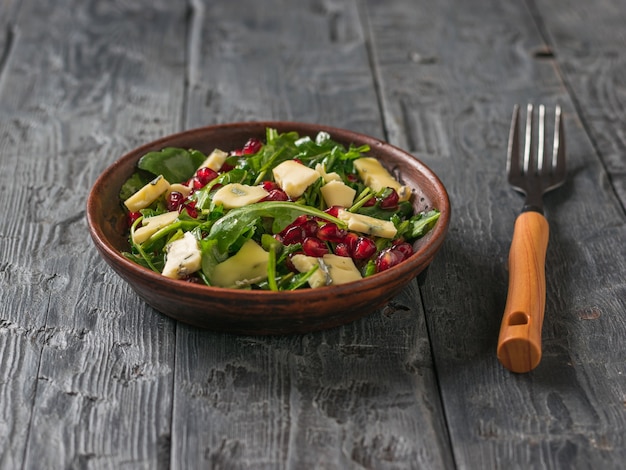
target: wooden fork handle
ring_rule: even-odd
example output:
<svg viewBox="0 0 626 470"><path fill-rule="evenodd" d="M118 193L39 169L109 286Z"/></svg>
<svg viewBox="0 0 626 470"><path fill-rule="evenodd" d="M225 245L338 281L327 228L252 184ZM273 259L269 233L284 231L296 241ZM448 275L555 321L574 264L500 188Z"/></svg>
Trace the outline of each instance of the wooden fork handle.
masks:
<svg viewBox="0 0 626 470"><path fill-rule="evenodd" d="M523 373L532 370L539 364L542 352L541 345L541 336L546 294L545 273L545 260L549 235L548 222L542 214L530 210L519 215L516 221L509 256L509 274L508 293L498 341L497 356L500 362L508 369L514 372Z"/></svg>

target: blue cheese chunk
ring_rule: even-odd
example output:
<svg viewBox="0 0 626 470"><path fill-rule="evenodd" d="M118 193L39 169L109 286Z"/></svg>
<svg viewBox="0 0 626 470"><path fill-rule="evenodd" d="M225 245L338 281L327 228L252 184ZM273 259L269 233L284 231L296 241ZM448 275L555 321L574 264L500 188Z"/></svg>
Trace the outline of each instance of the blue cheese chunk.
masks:
<svg viewBox="0 0 626 470"><path fill-rule="evenodd" d="M337 180L331 180L323 186L320 189L325 202L328 207L337 206L346 207L350 207L354 200L356 194L356 190Z"/></svg>
<svg viewBox="0 0 626 470"><path fill-rule="evenodd" d="M178 217L179 213L176 211L173 211L165 213L159 215L145 218L141 220L142 226L133 231L132 238L133 242L139 244L144 242L150 238L155 233L162 228L163 228L174 222Z"/></svg>
<svg viewBox="0 0 626 470"><path fill-rule="evenodd" d="M269 193L261 186L251 186L238 183L229 183L218 190L213 197L213 201L215 204L222 205L227 209L231 209L245 206L259 201L266 197Z"/></svg>
<svg viewBox="0 0 626 470"><path fill-rule="evenodd" d="M267 252L253 240L247 240L236 254L215 266L210 276L211 283L220 287L242 287L267 278L267 269L269 261L269 253Z"/></svg>
<svg viewBox="0 0 626 470"><path fill-rule="evenodd" d="M354 160L354 166L363 182L372 189L377 192L387 187L393 188L398 194L400 201L406 201L410 199L411 195L411 189L407 186L400 184L382 165L378 160L372 157L365 157Z"/></svg>
<svg viewBox="0 0 626 470"><path fill-rule="evenodd" d="M291 199L296 199L302 195L309 186L317 181L321 176L319 172L293 160L287 160L278 165L272 170L275 181L285 192Z"/></svg>
<svg viewBox="0 0 626 470"><path fill-rule="evenodd" d="M201 252L196 239L191 232L186 232L183 237L168 244L165 249L166 253L166 262L162 274L166 277L174 279L181 279L197 271L201 268Z"/></svg>
<svg viewBox="0 0 626 470"><path fill-rule="evenodd" d="M199 168L207 167L217 172L221 169L229 154L219 149L215 149L205 160L200 166Z"/></svg>
<svg viewBox="0 0 626 470"><path fill-rule="evenodd" d="M136 212L149 206L160 196L168 190L170 186L169 182L161 175L159 175L153 180L124 201L125 205L130 212Z"/></svg>
<svg viewBox="0 0 626 470"><path fill-rule="evenodd" d="M338 219L345 221L349 230L365 234L384 238L393 239L397 233L397 230L393 222L379 219L361 214L352 213L342 209L338 213Z"/></svg>

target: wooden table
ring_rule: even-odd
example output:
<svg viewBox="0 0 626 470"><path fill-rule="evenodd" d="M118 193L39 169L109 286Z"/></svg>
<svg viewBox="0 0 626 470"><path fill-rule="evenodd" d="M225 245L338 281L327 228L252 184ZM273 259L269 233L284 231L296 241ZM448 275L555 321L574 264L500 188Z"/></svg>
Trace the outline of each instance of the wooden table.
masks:
<svg viewBox="0 0 626 470"><path fill-rule="evenodd" d="M169 1L3 0L0 6L0 467L4 469L96 469L179 468L270 469L539 468L618 469L626 462L626 3L622 0L533 0L515 2L442 0ZM446 244L429 269L386 308L350 325L303 336L259 337L218 334L177 323L146 306L98 256L88 234L84 214L86 197L96 177L122 154L140 144L177 131L216 123L270 119L322 123L373 135L408 150L438 173L449 191L454 214ZM513 224L523 199L507 186L504 169L509 121L514 103L560 103L564 111L569 172L565 186L544 198L551 231L547 262L547 302L541 365L529 374L511 374L498 363L495 349L507 288L507 258Z"/></svg>

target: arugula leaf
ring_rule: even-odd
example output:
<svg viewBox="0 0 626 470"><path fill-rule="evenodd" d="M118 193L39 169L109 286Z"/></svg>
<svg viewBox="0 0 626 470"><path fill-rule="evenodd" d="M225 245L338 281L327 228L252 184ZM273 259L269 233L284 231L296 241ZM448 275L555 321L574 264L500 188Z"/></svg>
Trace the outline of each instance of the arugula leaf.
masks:
<svg viewBox="0 0 626 470"><path fill-rule="evenodd" d="M138 168L149 172L156 176L161 175L170 183L180 183L186 181L193 176L198 167L203 163L206 157L203 153L196 150L188 150L180 148L168 147L158 151L149 152L140 158L138 164Z"/></svg>
<svg viewBox="0 0 626 470"><path fill-rule="evenodd" d="M401 223L398 232L398 236L402 235L406 240L414 240L423 236L432 228L440 216L440 212L435 209L426 212L422 212Z"/></svg>

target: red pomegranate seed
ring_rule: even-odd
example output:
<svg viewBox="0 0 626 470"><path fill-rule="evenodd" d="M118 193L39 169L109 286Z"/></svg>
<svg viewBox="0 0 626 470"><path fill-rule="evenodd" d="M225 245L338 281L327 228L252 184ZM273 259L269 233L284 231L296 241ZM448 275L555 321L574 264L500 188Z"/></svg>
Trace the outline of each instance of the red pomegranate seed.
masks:
<svg viewBox="0 0 626 470"><path fill-rule="evenodd" d="M263 181L261 185L262 185L263 189L264 189L269 192L276 189L280 189L279 185L276 183L272 181Z"/></svg>
<svg viewBox="0 0 626 470"><path fill-rule="evenodd" d="M250 138L243 147L242 152L245 155L249 155L256 154L261 148L263 144L262 143L259 139L255 138Z"/></svg>
<svg viewBox="0 0 626 470"><path fill-rule="evenodd" d="M319 230L319 226L315 219L309 219L301 226L304 232L306 238L307 237L312 237L317 236L318 230Z"/></svg>
<svg viewBox="0 0 626 470"><path fill-rule="evenodd" d="M375 205L376 203L376 198L374 197L369 197L371 198L367 199L363 205L363 207L370 207Z"/></svg>
<svg viewBox="0 0 626 470"><path fill-rule="evenodd" d="M297 226L291 226L285 231L281 234L283 241L284 245L290 245L298 243L302 243L304 239L304 232L301 227Z"/></svg>
<svg viewBox="0 0 626 470"><path fill-rule="evenodd" d="M304 225L307 221L308 220L308 216L303 214L303 215L298 216L291 225L300 226Z"/></svg>
<svg viewBox="0 0 626 470"><path fill-rule="evenodd" d="M323 211L326 213L334 217L338 217L339 211L339 210L343 208L339 206L333 206Z"/></svg>
<svg viewBox="0 0 626 470"><path fill-rule="evenodd" d="M346 178L349 182L353 182L353 183L358 181L358 176L355 174L346 174Z"/></svg>
<svg viewBox="0 0 626 470"><path fill-rule="evenodd" d="M347 257L351 257L351 251L349 247L346 243L340 242L335 246L335 250L334 251L337 256Z"/></svg>
<svg viewBox="0 0 626 470"><path fill-rule="evenodd" d="M288 201L289 199L288 195L281 189L273 189L271 190L270 190L267 196L260 201Z"/></svg>
<svg viewBox="0 0 626 470"><path fill-rule="evenodd" d="M378 256L375 263L376 265L376 272L381 272L391 268L397 265L403 261L402 254L399 252L391 249L387 249L382 251Z"/></svg>
<svg viewBox="0 0 626 470"><path fill-rule="evenodd" d="M347 232L342 242L347 245L351 253L354 252L359 237L356 233L352 232Z"/></svg>
<svg viewBox="0 0 626 470"><path fill-rule="evenodd" d="M382 199L380 203L380 207L384 209L393 209L397 208L399 200L399 198L398 194L394 189L390 188L388 188L392 190L391 191L387 196Z"/></svg>
<svg viewBox="0 0 626 470"><path fill-rule="evenodd" d="M195 206L196 206L196 201L188 201L188 202L181 204L178 209L179 213L180 213L184 210L186 210L189 216L193 218L197 218L198 214L198 212Z"/></svg>
<svg viewBox="0 0 626 470"><path fill-rule="evenodd" d="M412 255L414 251L412 245L406 242L400 242L402 243L395 244L392 248L393 252L394 251L400 252L403 256L403 260L406 259Z"/></svg>
<svg viewBox="0 0 626 470"><path fill-rule="evenodd" d="M369 258L376 253L376 245L374 241L366 237L359 237L354 248L353 253L353 258L363 260Z"/></svg>
<svg viewBox="0 0 626 470"><path fill-rule="evenodd" d="M218 176L218 173L211 169L212 168L204 167L197 170L195 178L201 183L204 188L207 184Z"/></svg>
<svg viewBox="0 0 626 470"><path fill-rule="evenodd" d="M346 231L339 229L337 225L333 223L326 223L319 228L317 235L321 240L333 242L339 242L343 241L346 236Z"/></svg>
<svg viewBox="0 0 626 470"><path fill-rule="evenodd" d="M309 256L317 257L321 257L329 252L328 246L321 240L315 237L307 237L303 242L302 247L305 254Z"/></svg>
<svg viewBox="0 0 626 470"><path fill-rule="evenodd" d="M220 167L219 171L220 173L224 173L229 171L233 169L235 166L226 162L224 162L224 164Z"/></svg>
<svg viewBox="0 0 626 470"><path fill-rule="evenodd" d="M181 205L185 198L182 193L181 193L177 191L172 191L167 198L167 208L169 211L173 211L178 210L179 206Z"/></svg>
<svg viewBox="0 0 626 470"><path fill-rule="evenodd" d="M142 216L143 215L139 212L129 212L127 216L128 226L130 227L138 218Z"/></svg>

